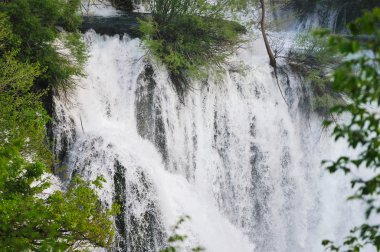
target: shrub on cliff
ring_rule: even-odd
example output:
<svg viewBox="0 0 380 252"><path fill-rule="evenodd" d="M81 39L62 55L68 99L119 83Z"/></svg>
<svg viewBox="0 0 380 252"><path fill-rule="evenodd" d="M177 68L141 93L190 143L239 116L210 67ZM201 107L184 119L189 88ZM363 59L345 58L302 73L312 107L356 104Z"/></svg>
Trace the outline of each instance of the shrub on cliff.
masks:
<svg viewBox="0 0 380 252"><path fill-rule="evenodd" d="M149 0L152 13L152 17L145 20L140 20L140 24L139 28L143 35L143 41L152 54L162 61L169 70L170 77L178 94L182 96L189 87L189 78L201 78L207 74L207 70L211 67L219 67L223 62L227 56L231 54L241 41L239 35L245 33L245 28L236 22L224 20L223 9L225 7L220 4L211 4L203 0Z"/></svg>
<svg viewBox="0 0 380 252"><path fill-rule="evenodd" d="M309 85L312 92L311 106L313 110L321 116L326 117L330 116L329 110L335 106L345 104L345 102L341 93L337 92L333 89L329 74L337 65L342 59L335 54L328 46L328 40L325 38L318 37L311 34L300 34L297 38L297 42L295 46L288 51L285 57L290 67L304 78L304 84Z"/></svg>

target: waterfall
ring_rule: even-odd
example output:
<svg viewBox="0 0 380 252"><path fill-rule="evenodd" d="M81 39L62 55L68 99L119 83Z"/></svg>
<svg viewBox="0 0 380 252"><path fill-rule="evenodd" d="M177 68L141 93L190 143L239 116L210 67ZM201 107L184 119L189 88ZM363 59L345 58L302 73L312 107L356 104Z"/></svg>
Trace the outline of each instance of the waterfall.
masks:
<svg viewBox="0 0 380 252"><path fill-rule="evenodd" d="M90 180L102 175L107 181L99 193L105 204L120 203L122 211L114 220L118 232L114 251L157 251L165 246L171 225L175 224L180 216L188 215L192 218L183 224L180 232L188 236L183 248L200 245L212 252L322 251L321 239L341 239L356 222L358 218L355 208L349 206L345 200L349 193L348 178L328 174L321 166L321 159L332 159L345 152L344 143L335 143L327 130L322 130L322 119L310 112L305 104L305 89L300 80L293 74L284 75L281 87L286 97L289 107L282 98L267 59L263 43L259 40L247 43L230 60L224 72L211 72L206 84L200 81L193 81L193 89L187 94L182 104L171 85L165 67L148 56L139 39L132 39L127 36L101 36L90 30L84 36L89 52L89 58L85 68L87 76L80 79L76 89L69 97L55 96L54 134L57 156L61 157L64 169L58 173L66 182L77 173Z"/></svg>

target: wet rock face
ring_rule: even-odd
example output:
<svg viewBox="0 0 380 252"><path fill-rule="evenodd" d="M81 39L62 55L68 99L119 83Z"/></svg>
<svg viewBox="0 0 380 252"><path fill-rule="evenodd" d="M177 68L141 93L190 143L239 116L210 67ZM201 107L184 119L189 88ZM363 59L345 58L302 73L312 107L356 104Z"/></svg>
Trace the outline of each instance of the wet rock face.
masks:
<svg viewBox="0 0 380 252"><path fill-rule="evenodd" d="M283 18L290 15L295 16L299 23L307 28L313 28L309 26L310 21L323 27L331 29L335 32L346 32L346 25L362 15L363 11L372 9L377 6L380 7L380 2L371 0L307 0L309 1L301 0L289 0L279 8L275 8L274 13L275 19L279 16ZM271 0L274 5L282 2L277 0L276 0Z"/></svg>
<svg viewBox="0 0 380 252"><path fill-rule="evenodd" d="M146 65L144 71L140 75L137 82L138 86L136 90L136 98L135 102L136 106L136 110L137 128L140 135L154 143L155 145L160 151L163 157L164 161L167 159L167 153L166 134L160 105L161 103L159 97L155 96L155 89L157 85L156 81L154 79L154 71L151 65Z"/></svg>
<svg viewBox="0 0 380 252"><path fill-rule="evenodd" d="M128 34L132 38L140 37L140 33L138 29L138 23L137 18L143 18L147 16L147 14L131 13L124 14L117 16L106 17L98 16L87 16L83 17L83 22L79 30L84 33L92 28L96 33L103 35L107 35L111 36L116 35L121 35Z"/></svg>
<svg viewBox="0 0 380 252"><path fill-rule="evenodd" d="M154 195L154 187L149 178L145 175L144 171L141 170L136 173L137 177L137 183L128 183L127 188L129 200L126 206L126 216L127 220L126 225L128 227L127 240L127 248L121 251L139 252L142 251L153 252L158 251L164 247L166 238L166 235L160 218L161 214L159 210ZM139 206L143 206L144 211L139 210Z"/></svg>
<svg viewBox="0 0 380 252"><path fill-rule="evenodd" d="M72 146L76 142L76 137L75 124L73 118L66 112L66 106L62 102L57 99L53 98L54 110L52 115L54 119L49 127L51 131L51 135L50 137L53 141L53 153L55 158L58 162L54 165L53 169L53 173L65 180L66 175L65 166L67 159L67 155ZM62 124L65 127L61 127Z"/></svg>
<svg viewBox="0 0 380 252"><path fill-rule="evenodd" d="M110 1L113 6L118 9L121 10L130 12L134 10L134 5L133 0L112 0Z"/></svg>
<svg viewBox="0 0 380 252"><path fill-rule="evenodd" d="M120 206L120 213L115 216L115 225L117 230L116 241L116 246L117 250L122 250L126 249L127 244L126 240L127 236L127 229L125 217L126 209L126 190L125 171L125 167L122 166L118 160L115 160L114 169L115 167L114 180L114 202Z"/></svg>
<svg viewBox="0 0 380 252"><path fill-rule="evenodd" d="M107 144L101 137L90 137L81 143L77 143L74 147L76 153L81 152L81 155L70 160L72 169L69 172L69 178L78 175L88 178L93 179L100 175L106 179L106 183L99 193L100 197L105 200L104 204L111 206L112 203L117 203L120 207L120 213L115 216L115 222L116 232L115 243L111 251L126 252L151 252L158 251L164 247L167 236L161 218L161 213L159 209L155 192L156 190L149 175L139 166L135 166L127 161L123 162L119 160L119 155L114 152L114 148L111 144Z"/></svg>
<svg viewBox="0 0 380 252"><path fill-rule="evenodd" d="M115 246L113 250L116 251L129 251L133 252L148 251L158 251L163 245L165 237L160 219L160 214L155 202L150 197L152 186L146 176L142 171L138 172L138 179L139 183L126 183L126 168L117 160L115 160L114 169L115 167L114 180L114 202L119 204L121 212L115 218L115 224L117 231ZM140 205L144 205L144 211L136 211L136 206Z"/></svg>

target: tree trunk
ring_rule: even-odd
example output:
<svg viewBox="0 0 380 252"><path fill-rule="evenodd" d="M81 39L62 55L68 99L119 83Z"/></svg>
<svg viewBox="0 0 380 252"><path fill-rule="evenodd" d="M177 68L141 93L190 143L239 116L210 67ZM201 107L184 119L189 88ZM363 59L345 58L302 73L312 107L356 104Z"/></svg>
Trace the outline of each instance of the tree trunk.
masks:
<svg viewBox="0 0 380 252"><path fill-rule="evenodd" d="M270 65L274 68L276 68L276 60L269 44L269 43L266 32L265 31L265 5L264 0L260 0L262 12L261 17L261 23L260 21L261 26L261 30L265 45L270 61Z"/></svg>

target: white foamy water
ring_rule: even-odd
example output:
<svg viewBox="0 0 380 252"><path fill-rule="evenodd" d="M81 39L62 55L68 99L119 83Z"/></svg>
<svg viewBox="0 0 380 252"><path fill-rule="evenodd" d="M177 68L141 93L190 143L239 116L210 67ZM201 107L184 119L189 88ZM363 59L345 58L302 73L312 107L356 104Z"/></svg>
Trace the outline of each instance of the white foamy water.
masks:
<svg viewBox="0 0 380 252"><path fill-rule="evenodd" d="M166 69L156 63L148 63L144 58L146 51L141 47L139 39L100 36L91 31L84 36L89 47L90 57L86 67L87 77L82 79L68 102L55 97L56 121L55 134L58 150L68 149L65 162L68 166L67 175L80 173L88 180L102 174L108 181L101 193L103 201L110 203L117 199L123 202L123 227L119 226L119 250L132 251L157 251L163 246L172 225L183 215L189 215L192 219L183 225L181 231L189 236L183 247L200 245L212 252L322 251L321 239L341 238L359 217L345 201L345 197L349 194L347 178L327 174L320 166L321 159L334 158L344 151L343 144L336 143L321 128L321 120L312 114L306 114L301 104L301 83L290 75L288 84L281 86L291 107L286 105L273 78L262 43L257 41L248 44L231 59L231 65L246 71L226 70L222 75L209 78L207 86L194 81L194 89L186 96L183 105L171 86Z"/></svg>

